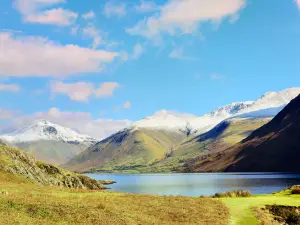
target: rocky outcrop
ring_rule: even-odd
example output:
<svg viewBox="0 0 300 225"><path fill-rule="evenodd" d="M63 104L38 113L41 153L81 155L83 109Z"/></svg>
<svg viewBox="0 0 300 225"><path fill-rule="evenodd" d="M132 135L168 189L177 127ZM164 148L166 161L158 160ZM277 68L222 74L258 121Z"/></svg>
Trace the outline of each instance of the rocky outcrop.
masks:
<svg viewBox="0 0 300 225"><path fill-rule="evenodd" d="M105 189L104 184L108 183L106 182L97 181L86 176L79 174L67 171L56 166L38 161L33 157L22 151L2 145L0 147L0 169L14 174L22 175L26 177L34 182L44 185L49 186L53 186L73 188L80 189L87 189L94 190Z"/></svg>

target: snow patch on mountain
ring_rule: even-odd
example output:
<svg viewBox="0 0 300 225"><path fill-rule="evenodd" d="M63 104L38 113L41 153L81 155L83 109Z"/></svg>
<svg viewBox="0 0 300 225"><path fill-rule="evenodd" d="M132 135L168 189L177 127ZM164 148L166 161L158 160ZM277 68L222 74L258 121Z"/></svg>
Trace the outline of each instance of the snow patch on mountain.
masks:
<svg viewBox="0 0 300 225"><path fill-rule="evenodd" d="M90 145L96 143L96 139L89 137L90 136L80 134L73 130L69 128L63 127L45 120L39 120L28 126L19 129L12 133L0 136L0 138L8 142L12 143L16 143L29 142L41 140L48 140L59 141L74 144L83 144Z"/></svg>
<svg viewBox="0 0 300 225"><path fill-rule="evenodd" d="M151 116L145 118L133 124L134 129L142 128L157 129L161 129L173 131L188 131L192 133L203 133L211 129L224 120L235 117L245 118L264 117L273 117L284 108L283 107L300 94L300 88L292 88L277 92L271 92L265 93L262 97L255 101L239 102L220 107L213 111L200 117L191 114L174 112L165 110L158 111Z"/></svg>

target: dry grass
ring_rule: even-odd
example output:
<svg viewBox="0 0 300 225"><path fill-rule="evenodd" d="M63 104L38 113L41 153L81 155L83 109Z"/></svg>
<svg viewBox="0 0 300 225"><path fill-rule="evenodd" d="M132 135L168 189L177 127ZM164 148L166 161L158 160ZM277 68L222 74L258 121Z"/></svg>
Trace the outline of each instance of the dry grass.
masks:
<svg viewBox="0 0 300 225"><path fill-rule="evenodd" d="M197 198L179 197L168 197L141 195L125 194L102 191L92 191L51 188L29 183L24 179L7 173L0 172L0 224L104 224L176 224L215 224L222 225L228 224L229 218L229 212L225 205L219 200Z"/></svg>

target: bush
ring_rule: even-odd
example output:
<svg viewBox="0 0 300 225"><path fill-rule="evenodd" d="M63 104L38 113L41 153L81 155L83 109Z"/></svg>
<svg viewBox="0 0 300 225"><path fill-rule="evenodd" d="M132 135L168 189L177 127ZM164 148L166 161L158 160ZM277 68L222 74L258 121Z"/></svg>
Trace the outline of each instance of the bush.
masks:
<svg viewBox="0 0 300 225"><path fill-rule="evenodd" d="M296 185L298 186L293 186L291 189L291 194L300 194L300 185Z"/></svg>
<svg viewBox="0 0 300 225"><path fill-rule="evenodd" d="M300 223L300 215L289 215L287 219L286 218L286 223L290 225L299 225Z"/></svg>
<svg viewBox="0 0 300 225"><path fill-rule="evenodd" d="M272 206L268 205L265 207L268 209L270 213L283 219L286 223L286 224L293 225L299 225L300 223L299 207L288 206L270 205Z"/></svg>
<svg viewBox="0 0 300 225"><path fill-rule="evenodd" d="M223 198L230 197L228 198L239 197L248 197L252 196L251 192L248 190L245 191L241 190L233 190L233 191L222 193L217 193L212 197L217 198Z"/></svg>

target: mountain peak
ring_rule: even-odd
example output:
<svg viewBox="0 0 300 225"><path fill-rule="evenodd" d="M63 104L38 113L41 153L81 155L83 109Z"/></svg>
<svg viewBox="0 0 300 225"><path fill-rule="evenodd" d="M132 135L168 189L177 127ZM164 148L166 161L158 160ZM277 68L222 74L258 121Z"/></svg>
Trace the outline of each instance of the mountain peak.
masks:
<svg viewBox="0 0 300 225"><path fill-rule="evenodd" d="M249 117L273 117L287 104L298 95L300 94L300 88L291 88L278 92L267 92L262 97L255 101L235 102L218 108L200 117L186 113L182 113L166 110L161 110L154 113L154 114L134 123L134 128L142 128L161 129L175 131L183 131L188 127L196 133L206 132L222 121L226 119L241 115L246 115Z"/></svg>
<svg viewBox="0 0 300 225"><path fill-rule="evenodd" d="M254 102L252 101L249 101L245 102L235 102L231 104L227 105L221 107L216 109L206 115L212 116L219 117L229 117L240 112L241 111L250 107Z"/></svg>
<svg viewBox="0 0 300 225"><path fill-rule="evenodd" d="M24 142L28 142L42 140L47 140L60 141L70 143L77 143L96 142L96 140L86 135L82 135L71 129L53 123L44 119L39 119L41 120L36 120L28 126L23 127L9 134L1 136L1 138L9 142L17 143Z"/></svg>

